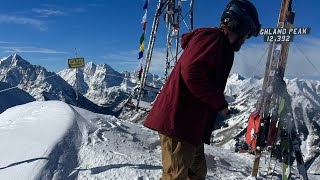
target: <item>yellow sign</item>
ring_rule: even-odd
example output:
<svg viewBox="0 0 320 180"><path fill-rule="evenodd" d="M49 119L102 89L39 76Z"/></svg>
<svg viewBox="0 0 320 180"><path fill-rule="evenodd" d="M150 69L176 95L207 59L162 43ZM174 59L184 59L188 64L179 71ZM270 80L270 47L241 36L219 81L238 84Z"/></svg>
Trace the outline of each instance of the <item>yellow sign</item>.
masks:
<svg viewBox="0 0 320 180"><path fill-rule="evenodd" d="M84 65L84 58L70 58L72 59L68 59L68 62L69 68L75 68L84 67L85 63Z"/></svg>

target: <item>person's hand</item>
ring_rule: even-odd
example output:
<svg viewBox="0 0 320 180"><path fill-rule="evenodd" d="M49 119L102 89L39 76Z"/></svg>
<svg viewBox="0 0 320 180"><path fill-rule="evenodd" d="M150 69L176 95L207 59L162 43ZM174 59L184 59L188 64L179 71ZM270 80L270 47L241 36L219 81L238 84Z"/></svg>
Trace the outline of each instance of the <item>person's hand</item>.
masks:
<svg viewBox="0 0 320 180"><path fill-rule="evenodd" d="M220 111L222 115L226 118L230 113L229 109L227 106L226 108Z"/></svg>

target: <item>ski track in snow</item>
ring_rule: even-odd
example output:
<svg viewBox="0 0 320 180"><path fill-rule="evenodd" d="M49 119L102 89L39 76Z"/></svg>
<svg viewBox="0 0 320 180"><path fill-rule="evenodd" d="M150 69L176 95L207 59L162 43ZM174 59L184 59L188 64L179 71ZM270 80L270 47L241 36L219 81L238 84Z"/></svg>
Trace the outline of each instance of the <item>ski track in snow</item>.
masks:
<svg viewBox="0 0 320 180"><path fill-rule="evenodd" d="M126 121L121 121L113 117L104 115L97 115L97 117L91 117L90 121L95 124L97 128L95 132L89 135L87 143L80 151L81 166L84 170L79 172L78 179L135 179L139 180L148 179L160 179L162 169L161 158L161 151L159 139L157 133L146 128L141 125ZM234 153L232 151L212 146L205 145L205 149L208 172L207 180L233 180L250 179L253 159L253 155ZM267 164L261 163L262 168L258 179L265 179L267 172ZM273 177L275 179L280 179L280 170L278 166ZM89 113L78 112L85 116ZM266 161L262 157L261 162Z"/></svg>

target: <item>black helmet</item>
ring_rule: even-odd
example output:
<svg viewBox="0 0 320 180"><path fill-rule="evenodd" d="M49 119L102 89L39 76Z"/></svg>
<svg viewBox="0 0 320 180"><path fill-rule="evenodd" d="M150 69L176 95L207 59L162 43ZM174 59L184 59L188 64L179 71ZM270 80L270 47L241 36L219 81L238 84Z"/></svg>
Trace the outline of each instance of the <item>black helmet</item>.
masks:
<svg viewBox="0 0 320 180"><path fill-rule="evenodd" d="M221 22L224 23L234 22L235 26L232 30L240 36L245 36L248 32L248 40L252 35L256 37L257 37L259 33L261 26L256 8L255 7L250 1L246 0L232 0L226 7L221 17Z"/></svg>

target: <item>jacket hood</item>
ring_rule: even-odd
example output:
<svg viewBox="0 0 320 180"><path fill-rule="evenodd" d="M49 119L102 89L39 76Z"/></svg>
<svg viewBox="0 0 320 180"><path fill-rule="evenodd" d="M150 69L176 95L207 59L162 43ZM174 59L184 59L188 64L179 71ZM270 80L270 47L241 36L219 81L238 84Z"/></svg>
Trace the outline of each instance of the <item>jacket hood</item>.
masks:
<svg viewBox="0 0 320 180"><path fill-rule="evenodd" d="M200 29L195 29L197 30L194 30L188 33L182 35L181 46L182 49L185 49L191 40L194 36L199 30Z"/></svg>
<svg viewBox="0 0 320 180"><path fill-rule="evenodd" d="M182 49L185 49L188 45L190 41L194 38L199 38L200 36L203 37L207 35L204 35L208 32L216 32L217 36L221 31L217 28L201 28L194 30L188 33L182 35L181 46Z"/></svg>

